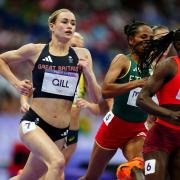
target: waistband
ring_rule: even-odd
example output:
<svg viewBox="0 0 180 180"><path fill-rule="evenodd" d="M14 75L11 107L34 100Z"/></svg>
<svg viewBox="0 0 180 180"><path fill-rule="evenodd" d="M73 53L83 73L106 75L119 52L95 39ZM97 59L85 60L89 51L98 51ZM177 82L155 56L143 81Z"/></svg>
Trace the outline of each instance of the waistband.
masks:
<svg viewBox="0 0 180 180"><path fill-rule="evenodd" d="M156 122L162 125L171 129L177 130L180 131L180 126L177 126L163 120L159 118L157 118Z"/></svg>
<svg viewBox="0 0 180 180"><path fill-rule="evenodd" d="M68 126L64 128L58 128L48 123L36 113L33 109L29 108L28 112L22 117L20 123L25 120L27 120L33 122L35 122L38 126L39 122L39 120L42 127L47 127L47 126L51 128L52 129L57 130L61 129L62 131L70 128L68 127L70 126Z"/></svg>

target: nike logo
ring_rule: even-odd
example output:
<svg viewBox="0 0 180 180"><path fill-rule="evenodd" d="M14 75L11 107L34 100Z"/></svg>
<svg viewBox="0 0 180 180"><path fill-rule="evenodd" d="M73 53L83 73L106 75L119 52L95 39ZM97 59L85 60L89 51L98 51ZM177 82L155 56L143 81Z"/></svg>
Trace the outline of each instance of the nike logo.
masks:
<svg viewBox="0 0 180 180"><path fill-rule="evenodd" d="M68 141L71 142L75 139L75 136L72 136L68 138Z"/></svg>
<svg viewBox="0 0 180 180"><path fill-rule="evenodd" d="M147 135L143 132L138 133L136 136L139 137L137 136L142 136L146 137Z"/></svg>

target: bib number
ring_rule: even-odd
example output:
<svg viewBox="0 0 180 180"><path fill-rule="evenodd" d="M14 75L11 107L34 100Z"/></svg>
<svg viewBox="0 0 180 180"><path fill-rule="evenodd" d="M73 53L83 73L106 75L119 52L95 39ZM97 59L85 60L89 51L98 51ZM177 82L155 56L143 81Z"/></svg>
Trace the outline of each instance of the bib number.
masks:
<svg viewBox="0 0 180 180"><path fill-rule="evenodd" d="M114 115L111 111L109 112L105 115L103 119L104 123L108 126L109 124L112 120L114 116Z"/></svg>
<svg viewBox="0 0 180 180"><path fill-rule="evenodd" d="M127 103L128 105L137 107L136 102L138 96L142 88L136 88L130 91ZM152 99L156 104L160 104L159 103L156 95L152 97Z"/></svg>
<svg viewBox="0 0 180 180"><path fill-rule="evenodd" d="M21 124L22 130L24 134L25 134L36 129L36 125L35 122L27 121L22 121Z"/></svg>
<svg viewBox="0 0 180 180"><path fill-rule="evenodd" d="M151 174L155 173L155 169L156 161L155 159L153 159L145 161L145 175Z"/></svg>
<svg viewBox="0 0 180 180"><path fill-rule="evenodd" d="M42 87L42 91L45 92L53 94L61 95L66 96L74 96L74 95L76 88L79 77L79 75L80 74L71 72L55 71L47 71L46 73L45 71Z"/></svg>
<svg viewBox="0 0 180 180"><path fill-rule="evenodd" d="M138 87L139 88L136 88L130 91L127 103L128 105L138 107L136 105L136 101L139 94L142 88Z"/></svg>

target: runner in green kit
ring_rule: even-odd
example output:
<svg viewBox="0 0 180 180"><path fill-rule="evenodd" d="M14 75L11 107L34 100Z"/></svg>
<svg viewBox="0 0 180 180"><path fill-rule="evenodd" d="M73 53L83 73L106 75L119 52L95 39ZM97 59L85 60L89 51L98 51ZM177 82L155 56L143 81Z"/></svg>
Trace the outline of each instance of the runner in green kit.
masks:
<svg viewBox="0 0 180 180"><path fill-rule="evenodd" d="M144 85L147 80L146 76L149 76L149 70L144 72L140 74L138 71L138 64L139 64L141 55L145 53L144 49L146 48L150 41L153 37L153 32L150 26L144 23L140 22L132 22L132 24L124 26L124 31L127 36L130 54L129 55L119 54L115 56L105 77L102 89L102 94L105 99L109 98L113 98L114 102L112 110L107 113L103 119L104 121L98 131L96 135L96 139L86 175L79 180L98 180L106 167L108 163L113 156L116 152L118 148L122 149L123 154L129 162L122 165L118 168L117 175L118 179L132 179L131 172L132 172L134 177L138 180L142 180L143 177L142 170L144 167L144 163L142 157L142 147L146 136L147 130L144 125L144 123L147 118L147 114L138 107L136 105L136 99L141 89Z"/></svg>
<svg viewBox="0 0 180 180"><path fill-rule="evenodd" d="M141 89L142 88L138 87L134 89L133 89L130 91L126 92L121 95L114 97L114 103L112 111L115 116L120 117L125 120L131 122L144 122L147 118L147 113L146 113L140 108L136 106L136 99ZM132 59L130 55L126 56L129 58L130 62L130 67L128 71L125 75L121 77L116 80L116 83L121 84L126 83L132 81L142 79L137 71L137 63Z"/></svg>

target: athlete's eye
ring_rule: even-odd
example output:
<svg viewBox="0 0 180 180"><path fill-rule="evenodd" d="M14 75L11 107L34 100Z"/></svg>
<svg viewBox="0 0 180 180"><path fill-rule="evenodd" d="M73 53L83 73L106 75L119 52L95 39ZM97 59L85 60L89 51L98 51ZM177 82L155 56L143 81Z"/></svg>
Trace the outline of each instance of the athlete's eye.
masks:
<svg viewBox="0 0 180 180"><path fill-rule="evenodd" d="M72 20L74 21L71 21L71 25L75 26L76 25L76 21Z"/></svg>
<svg viewBox="0 0 180 180"><path fill-rule="evenodd" d="M67 24L68 21L64 21L66 20L62 21L60 21L62 22L60 23Z"/></svg>

